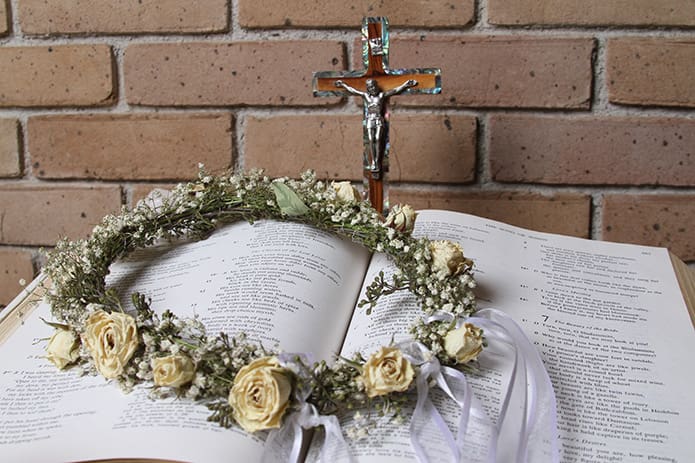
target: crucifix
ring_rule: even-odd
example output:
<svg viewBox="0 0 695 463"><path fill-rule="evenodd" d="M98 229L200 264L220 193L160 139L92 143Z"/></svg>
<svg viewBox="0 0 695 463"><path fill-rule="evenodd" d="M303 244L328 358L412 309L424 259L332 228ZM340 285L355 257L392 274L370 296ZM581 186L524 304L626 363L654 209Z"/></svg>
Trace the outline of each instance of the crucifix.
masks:
<svg viewBox="0 0 695 463"><path fill-rule="evenodd" d="M389 135L388 97L399 94L435 94L441 92L441 72L438 68L392 69L388 68L389 48L388 20L383 17L370 17L364 19L362 27L362 54L364 69L352 71L331 71L315 72L313 78L313 96L361 96L364 105L363 126L363 139L364 147L363 162L364 180L368 197L373 207L384 214L388 211L388 194L385 176L388 171Z"/></svg>

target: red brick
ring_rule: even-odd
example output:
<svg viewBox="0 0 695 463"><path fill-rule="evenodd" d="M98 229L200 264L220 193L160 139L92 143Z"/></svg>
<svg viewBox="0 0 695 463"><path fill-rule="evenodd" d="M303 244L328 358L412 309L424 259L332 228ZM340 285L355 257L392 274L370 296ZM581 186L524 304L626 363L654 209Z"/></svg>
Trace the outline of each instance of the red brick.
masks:
<svg viewBox="0 0 695 463"><path fill-rule="evenodd" d="M581 1L571 0L488 0L487 14L490 24L507 25L585 25L626 26L695 26L695 4L689 0L610 0L585 0Z"/></svg>
<svg viewBox="0 0 695 463"><path fill-rule="evenodd" d="M289 176L294 178L307 169L314 169L318 176L333 179L361 179L362 137L361 115L347 116L317 115L306 116L276 116L267 118L247 117L244 132L244 165L245 169L262 168L272 177ZM282 140L280 145L277 140Z"/></svg>
<svg viewBox="0 0 695 463"><path fill-rule="evenodd" d="M9 30L9 17L5 1L0 1L0 35L6 35Z"/></svg>
<svg viewBox="0 0 695 463"><path fill-rule="evenodd" d="M19 134L17 120L15 119L0 119L0 177L16 177L21 175L21 170L19 148L19 142L18 138Z"/></svg>
<svg viewBox="0 0 695 463"><path fill-rule="evenodd" d="M227 0L168 0L164 2L144 2L140 0L122 0L115 2L92 2L80 0L21 0L18 4L18 15L22 31L27 34L61 34L94 33L120 34L133 33L164 33L168 32L181 33L217 32L228 30L228 16Z"/></svg>
<svg viewBox="0 0 695 463"><path fill-rule="evenodd" d="M666 247L683 260L688 261L695 261L695 243L692 232L695 227L695 195L689 194L678 195L660 194L649 195L645 194L637 195L605 195L603 202L602 221L602 238L606 240L648 245Z"/></svg>
<svg viewBox="0 0 695 463"><path fill-rule="evenodd" d="M116 186L75 186L39 185L22 182L15 184L0 184L0 243L26 245L52 245L61 237L77 238L87 236L104 215L119 211L121 204L121 189Z"/></svg>
<svg viewBox="0 0 695 463"><path fill-rule="evenodd" d="M695 121L675 118L569 117L514 116L498 115L491 117L489 125L489 156L494 180L505 182L564 184L658 185L695 186Z"/></svg>
<svg viewBox="0 0 695 463"><path fill-rule="evenodd" d="M392 40L390 63L391 68L439 67L442 71L442 93L438 95L426 95L395 97L394 103L413 106L565 108L590 108L592 69L591 63L594 44L593 39L572 39L568 38L453 36L424 35L417 38L396 38ZM361 47L355 46L354 62L361 63Z"/></svg>
<svg viewBox="0 0 695 463"><path fill-rule="evenodd" d="M159 184L136 184L131 187L130 201L129 203L130 207L134 207L139 201L147 197L149 193L156 189L165 190L170 190L174 188L175 184L167 183L163 183Z"/></svg>
<svg viewBox="0 0 695 463"><path fill-rule="evenodd" d="M2 247L0 250L0 306L6 305L24 288L19 283L21 278L27 283L33 279L34 271L32 260L32 254L30 251L7 247Z"/></svg>
<svg viewBox="0 0 695 463"><path fill-rule="evenodd" d="M32 157L34 174L40 178L138 179L187 179L196 176L198 163L204 163L210 171L220 171L232 166L232 119L229 114L215 113L183 113L157 114L97 115L63 115L30 117L28 124L28 144Z"/></svg>
<svg viewBox="0 0 695 463"><path fill-rule="evenodd" d="M54 45L48 46L8 47L0 48L0 68L4 77L0 80L0 106L18 106L22 107L41 106L81 106L104 105L112 102L114 98L114 80L112 67L113 63L110 47L105 45Z"/></svg>
<svg viewBox="0 0 695 463"><path fill-rule="evenodd" d="M246 122L245 141L245 167L264 167L270 176L296 176L305 169L313 168L320 177L339 179L360 179L363 149L360 116L279 116L267 118L249 117ZM412 115L395 113L391 118L390 180L395 181L410 181L463 183L474 181L476 133L476 121L474 117L454 115Z"/></svg>
<svg viewBox="0 0 695 463"><path fill-rule="evenodd" d="M274 0L241 0L239 4L239 20L242 27L254 28L303 27L346 27L359 29L363 16L387 16L391 26L418 27L458 27L467 25L474 20L474 0L430 0L426 2L419 0L362 0L347 2L340 0L324 0L318 9L315 1L299 0L288 2L278 2Z"/></svg>
<svg viewBox="0 0 695 463"><path fill-rule="evenodd" d="M549 196L531 193L505 192L475 192L456 190L430 190L422 188L413 189L400 187L390 189L390 200L392 204L400 203L412 205L415 209L442 209L463 212L534 230L588 238L590 230L591 201L589 196L574 194L556 194Z"/></svg>
<svg viewBox="0 0 695 463"><path fill-rule="evenodd" d="M344 45L338 42L326 41L263 41L265 42L139 44L130 46L126 49L124 66L127 97L129 103L141 105L178 105L182 106L199 105L225 106L236 105L323 105L337 102L338 98L314 98L312 94L312 70L338 70L343 68L344 56Z"/></svg>
<svg viewBox="0 0 695 463"><path fill-rule="evenodd" d="M653 105L691 107L695 106L695 90L692 77L695 73L695 40L671 39L641 39L613 39L608 41L607 50L607 76L609 99L612 103L639 105ZM695 2L692 8L695 12Z"/></svg>

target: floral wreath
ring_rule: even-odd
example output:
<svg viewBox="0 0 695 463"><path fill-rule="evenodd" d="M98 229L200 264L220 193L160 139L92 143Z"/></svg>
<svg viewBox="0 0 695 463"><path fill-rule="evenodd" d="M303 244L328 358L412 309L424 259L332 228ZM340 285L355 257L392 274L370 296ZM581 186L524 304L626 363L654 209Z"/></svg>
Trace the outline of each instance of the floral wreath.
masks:
<svg viewBox="0 0 695 463"><path fill-rule="evenodd" d="M423 369L396 345L384 346L366 359L359 353L352 358L338 358L331 365L323 361L311 363L302 355L290 355L270 351L241 334L209 336L197 319L181 319L168 310L159 315L152 310L146 295L132 294L134 310L125 311L116 292L104 283L111 263L137 249L150 246L163 239L189 238L204 239L219 225L244 220L251 223L263 219L285 220L304 223L360 243L371 251L388 255L398 269L391 278L379 273L357 306L369 313L381 296L408 289L420 302L425 318L415 321L410 330L413 341L444 366L460 366L475 359L484 347L483 330L463 320L476 310L471 262L456 243L411 236L416 214L410 206L394 206L385 219L369 205L349 182L322 182L311 172L304 173L300 180L267 178L261 171L214 176L201 169L196 181L177 185L169 195L139 202L133 209L105 217L88 239L75 241L61 240L49 255L44 270L52 283L48 297L56 330L47 345L48 359L60 369L70 366L117 381L126 391L141 383L153 383L152 395L162 397L174 394L205 403L212 413L209 419L227 427L236 423L248 432L282 427L290 412L308 404L317 416L326 416L350 409L373 408L382 412L399 409Z"/></svg>

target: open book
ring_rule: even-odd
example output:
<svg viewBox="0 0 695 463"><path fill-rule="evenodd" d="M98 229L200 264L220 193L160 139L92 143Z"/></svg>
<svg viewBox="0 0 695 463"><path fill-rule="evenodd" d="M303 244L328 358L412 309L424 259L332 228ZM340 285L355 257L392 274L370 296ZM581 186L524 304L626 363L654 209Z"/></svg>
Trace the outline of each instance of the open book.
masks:
<svg viewBox="0 0 695 463"><path fill-rule="evenodd" d="M458 241L475 264L479 308L494 307L513 317L539 350L554 386L557 399L561 462L588 461L639 462L691 462L695 447L687 431L695 427L695 403L690 394L695 375L691 366L695 340L691 317L695 288L690 270L662 248L606 243L535 232L464 214L440 211L421 211L414 234ZM114 264L108 282L125 295L137 290L152 298L155 311L170 309L180 316L198 316L211 332L245 333L269 347L277 345L290 352L312 352L315 359L332 359L336 354L369 353L390 342L408 339L407 329L420 313L414 298L405 291L382 298L370 316L355 306L378 271L394 271L383 255L370 256L362 247L304 225L264 221L251 225L242 222L222 228L206 240L138 251L126 261ZM149 400L146 387L125 394L101 377L78 377L74 371L59 371L44 358L45 340L53 331L39 317L50 320L49 308L36 293L17 298L2 314L0 332L0 453L3 461L42 462L151 459L196 462L258 461L263 453L266 434L249 435L236 428L224 429L206 421L208 409L185 400ZM406 423L380 422L365 439L350 441L351 453L359 461L411 461L413 456ZM494 420L508 376L502 361L483 354L476 373L467 374L475 392ZM439 403L446 418L446 402ZM308 460L317 453L309 449Z"/></svg>

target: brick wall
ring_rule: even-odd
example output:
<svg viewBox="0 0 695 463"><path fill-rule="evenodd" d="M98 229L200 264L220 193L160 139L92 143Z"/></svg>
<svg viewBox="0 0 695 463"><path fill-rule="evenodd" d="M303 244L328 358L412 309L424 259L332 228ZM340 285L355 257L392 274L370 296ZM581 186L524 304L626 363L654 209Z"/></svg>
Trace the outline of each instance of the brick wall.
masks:
<svg viewBox="0 0 695 463"><path fill-rule="evenodd" d="M216 171L231 167L266 167L271 175L294 175L312 166L322 177L360 179L360 110L358 101L311 97L311 71L360 68L357 36L362 15L387 15L392 25L391 67L442 67L444 92L440 95L402 98L395 102L392 135L392 198L419 206L461 210L535 229L600 239L668 246L685 261L695 261L695 5L691 0L429 0L323 0L197 0L90 2L78 0L0 0L0 305L20 290L17 281L37 272L39 246L50 246L60 236L85 236L102 215L131 204L154 187L193 177L199 161Z"/></svg>

